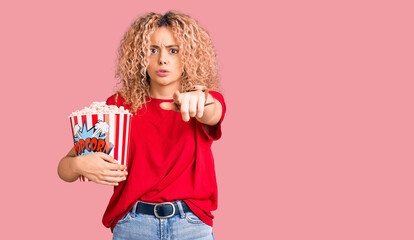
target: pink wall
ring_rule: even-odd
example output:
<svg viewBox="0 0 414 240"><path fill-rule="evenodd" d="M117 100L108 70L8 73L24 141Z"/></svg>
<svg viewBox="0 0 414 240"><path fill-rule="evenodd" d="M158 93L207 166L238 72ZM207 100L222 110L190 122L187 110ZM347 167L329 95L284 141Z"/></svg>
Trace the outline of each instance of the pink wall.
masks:
<svg viewBox="0 0 414 240"><path fill-rule="evenodd" d="M72 142L68 114L93 102L105 100L114 91L115 54L122 35L136 17L148 11L163 13L173 8L194 16L209 31L217 49L223 87L228 109L223 125L223 138L213 145L219 189L219 209L215 212L214 233L217 239L301 239L334 240L365 239L414 239L413 150L413 113L414 47L412 1L307 1L258 1L229 3L215 0L201 3L197 1L73 1L16 1L0 7L1 40L0 49L1 68L2 138L2 197L0 206L2 233L8 239L110 239L113 234L100 223L113 188L92 183L67 183L60 180L57 174L58 161L70 150Z"/></svg>

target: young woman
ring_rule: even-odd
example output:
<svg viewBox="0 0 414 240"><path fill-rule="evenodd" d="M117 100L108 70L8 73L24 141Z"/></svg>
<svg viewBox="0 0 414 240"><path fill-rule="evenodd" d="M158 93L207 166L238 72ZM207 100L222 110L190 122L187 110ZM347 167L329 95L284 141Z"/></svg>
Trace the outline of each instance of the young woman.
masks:
<svg viewBox="0 0 414 240"><path fill-rule="evenodd" d="M188 15L171 11L164 15L149 13L137 18L126 32L119 48L118 67L116 73L122 85L119 91L107 99L107 105L123 106L133 112L127 173L119 170L125 169L110 156L103 153L94 153L77 157L73 148L60 162L58 168L59 175L64 181L73 182L81 175L96 183L116 186L103 217L103 224L113 231L114 239L214 239L212 230L213 222L212 211L217 209L217 187L211 143L221 137L221 126L226 110L224 99L219 88L218 69L215 50L207 31Z"/></svg>

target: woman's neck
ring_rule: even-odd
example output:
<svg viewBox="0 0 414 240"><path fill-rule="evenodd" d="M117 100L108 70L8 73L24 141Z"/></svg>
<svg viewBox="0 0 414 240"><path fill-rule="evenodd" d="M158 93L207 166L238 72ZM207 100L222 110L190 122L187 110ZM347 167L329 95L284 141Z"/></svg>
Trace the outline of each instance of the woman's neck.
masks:
<svg viewBox="0 0 414 240"><path fill-rule="evenodd" d="M150 86L150 96L151 98L162 99L173 99L173 95L176 90L180 90L180 84L179 82L175 82L177 83L166 85L162 85L155 83L151 83Z"/></svg>

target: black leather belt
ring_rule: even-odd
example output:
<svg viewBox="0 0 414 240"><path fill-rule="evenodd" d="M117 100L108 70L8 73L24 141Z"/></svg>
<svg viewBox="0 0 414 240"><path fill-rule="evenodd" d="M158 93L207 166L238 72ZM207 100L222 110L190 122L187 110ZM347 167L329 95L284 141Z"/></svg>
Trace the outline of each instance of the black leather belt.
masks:
<svg viewBox="0 0 414 240"><path fill-rule="evenodd" d="M140 201L137 206L136 208L136 212L139 213L156 216L158 218L168 218L180 214L179 208L177 202L172 202L174 203L168 202L154 204L142 202ZM184 212L190 212L191 210L184 201L180 201L183 208Z"/></svg>

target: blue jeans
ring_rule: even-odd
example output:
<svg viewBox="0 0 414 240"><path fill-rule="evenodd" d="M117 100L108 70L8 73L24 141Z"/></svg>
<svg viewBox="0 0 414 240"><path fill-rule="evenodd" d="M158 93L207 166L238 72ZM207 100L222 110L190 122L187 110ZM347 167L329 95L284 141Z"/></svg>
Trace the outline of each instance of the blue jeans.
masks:
<svg viewBox="0 0 414 240"><path fill-rule="evenodd" d="M145 240L214 240L214 236L212 231L212 227L203 222L192 212L188 212L184 213L182 206L182 201L177 201L180 214L164 219L159 219L155 216L137 213L135 213L138 201L131 210L123 218L118 221L113 230L113 240L130 240L134 239Z"/></svg>

